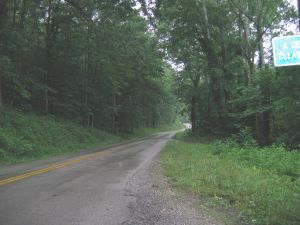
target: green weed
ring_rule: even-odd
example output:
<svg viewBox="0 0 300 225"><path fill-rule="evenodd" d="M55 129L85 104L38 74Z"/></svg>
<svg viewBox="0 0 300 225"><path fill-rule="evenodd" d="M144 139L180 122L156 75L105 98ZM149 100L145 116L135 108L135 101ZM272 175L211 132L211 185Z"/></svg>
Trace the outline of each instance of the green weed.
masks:
<svg viewBox="0 0 300 225"><path fill-rule="evenodd" d="M296 152L286 152L282 146L276 147L276 146L260 149L256 147L248 147L242 148L234 143L228 143L216 142L212 144L188 143L180 141L173 141L167 145L165 150L162 155L162 162L167 176L171 178L173 185L198 193L199 198L205 196L206 202L224 208L224 204L230 207L237 208L240 212L238 215L239 223L245 224L245 220L250 224L271 225L293 225L300 224L300 181L299 177L300 171L300 155Z"/></svg>
<svg viewBox="0 0 300 225"><path fill-rule="evenodd" d="M126 139L133 139L147 136L157 132L178 129L178 124L170 125L172 126L167 125L157 128L142 128L135 131L134 133L125 135L120 134L118 135L111 134L97 129L86 128L74 123L67 121L59 120L52 116L38 116L34 114L26 114L8 109L2 109L0 112L0 165L11 164L31 160L39 159L62 154L81 151L88 148L97 146L99 147L120 142Z"/></svg>

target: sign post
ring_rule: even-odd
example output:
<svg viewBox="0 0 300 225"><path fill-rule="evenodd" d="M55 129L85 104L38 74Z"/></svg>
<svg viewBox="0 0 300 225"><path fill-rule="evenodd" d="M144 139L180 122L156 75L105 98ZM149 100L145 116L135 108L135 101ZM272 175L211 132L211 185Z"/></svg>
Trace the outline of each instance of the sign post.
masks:
<svg viewBox="0 0 300 225"><path fill-rule="evenodd" d="M276 67L285 66L300 65L300 35L293 35L291 36L277 37L273 38L272 42L273 46L273 50L274 64Z"/></svg>

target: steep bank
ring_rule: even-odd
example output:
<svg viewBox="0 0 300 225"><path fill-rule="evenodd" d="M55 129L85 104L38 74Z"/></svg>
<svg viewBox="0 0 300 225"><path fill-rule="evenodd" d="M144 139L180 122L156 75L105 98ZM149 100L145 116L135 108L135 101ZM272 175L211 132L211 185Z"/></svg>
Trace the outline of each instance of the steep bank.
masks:
<svg viewBox="0 0 300 225"><path fill-rule="evenodd" d="M42 116L34 114L27 114L9 109L3 109L0 113L0 165L11 164L24 161L39 159L72 152L77 152L86 148L95 146L99 147L120 142L123 140L128 139L146 136L159 131L166 130L169 128L175 128L167 126L155 129L141 129L132 134L120 134L120 136L102 131L98 129L85 128L77 124L50 116Z"/></svg>

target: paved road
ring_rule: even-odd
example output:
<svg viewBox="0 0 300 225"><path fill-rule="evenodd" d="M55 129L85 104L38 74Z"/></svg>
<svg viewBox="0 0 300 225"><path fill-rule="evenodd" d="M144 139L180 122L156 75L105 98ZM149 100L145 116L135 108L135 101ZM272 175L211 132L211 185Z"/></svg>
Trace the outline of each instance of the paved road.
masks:
<svg viewBox="0 0 300 225"><path fill-rule="evenodd" d="M121 224L127 220L129 215L129 203L135 201L134 197L128 195L124 189L127 181L134 173L151 161L160 151L166 143L175 133L161 133L146 139L113 147L87 157L80 156L80 160L68 159L63 161L68 161L73 160L73 163L67 165L55 170L46 173L40 174L8 184L0 186L0 225L114 225ZM0 178L9 174L23 174L25 169L30 171L40 169L42 165L34 163L2 169L0 169ZM44 164L42 168L49 166ZM37 168L30 168L37 166Z"/></svg>

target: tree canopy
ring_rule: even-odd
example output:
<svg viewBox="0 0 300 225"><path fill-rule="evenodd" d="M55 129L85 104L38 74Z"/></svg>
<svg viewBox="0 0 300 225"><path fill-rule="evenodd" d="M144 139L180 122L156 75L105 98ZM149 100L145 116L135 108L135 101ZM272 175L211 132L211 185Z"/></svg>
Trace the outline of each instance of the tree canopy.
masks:
<svg viewBox="0 0 300 225"><path fill-rule="evenodd" d="M299 90L299 66L287 68L274 68L272 63L271 38L279 35L288 34L287 25L296 21L296 11L287 0L178 0L174 1L164 0L149 1L139 0L12 0L0 0L0 106L11 106L22 110L48 114L71 119L87 126L93 126L113 132L125 131L129 132L138 127L174 122L179 111L189 112L193 134L213 134L225 137L246 130L250 131L258 142L263 145L279 142L293 148L298 147L300 139ZM183 111L181 103L186 106Z"/></svg>
<svg viewBox="0 0 300 225"><path fill-rule="evenodd" d="M127 0L103 0L99 1L89 0L40 0L36 1L24 0L16 0L12 1L0 0L0 57L1 73L0 106L4 105L13 106L23 110L55 115L60 117L69 118L87 126L93 126L114 132L129 131L141 126L155 126L160 123L174 122L176 102L173 96L165 87L165 71L169 69L157 47L158 41L154 34L148 31L148 23L140 14L140 10L136 8L136 2ZM169 112L165 113L166 105Z"/></svg>
<svg viewBox="0 0 300 225"><path fill-rule="evenodd" d="M241 0L225 0L221 1L197 0L192 1L182 0L174 1L160 0L154 9L157 25L157 31L161 44L173 62L182 66L182 70L177 73L177 87L179 95L186 103L189 110L194 134L212 134L226 136L239 132L244 129L250 130L259 143L263 145L275 142L285 143L292 147L297 147L300 142L298 128L300 120L297 108L299 104L299 89L293 87L299 83L299 66L277 69L273 67L272 54L269 50L271 39L273 37L287 33L286 29L288 24L296 19L296 10L285 0L268 1L260 0L251 1ZM287 85L287 80L291 80L293 84ZM292 137L285 132L293 132Z"/></svg>

